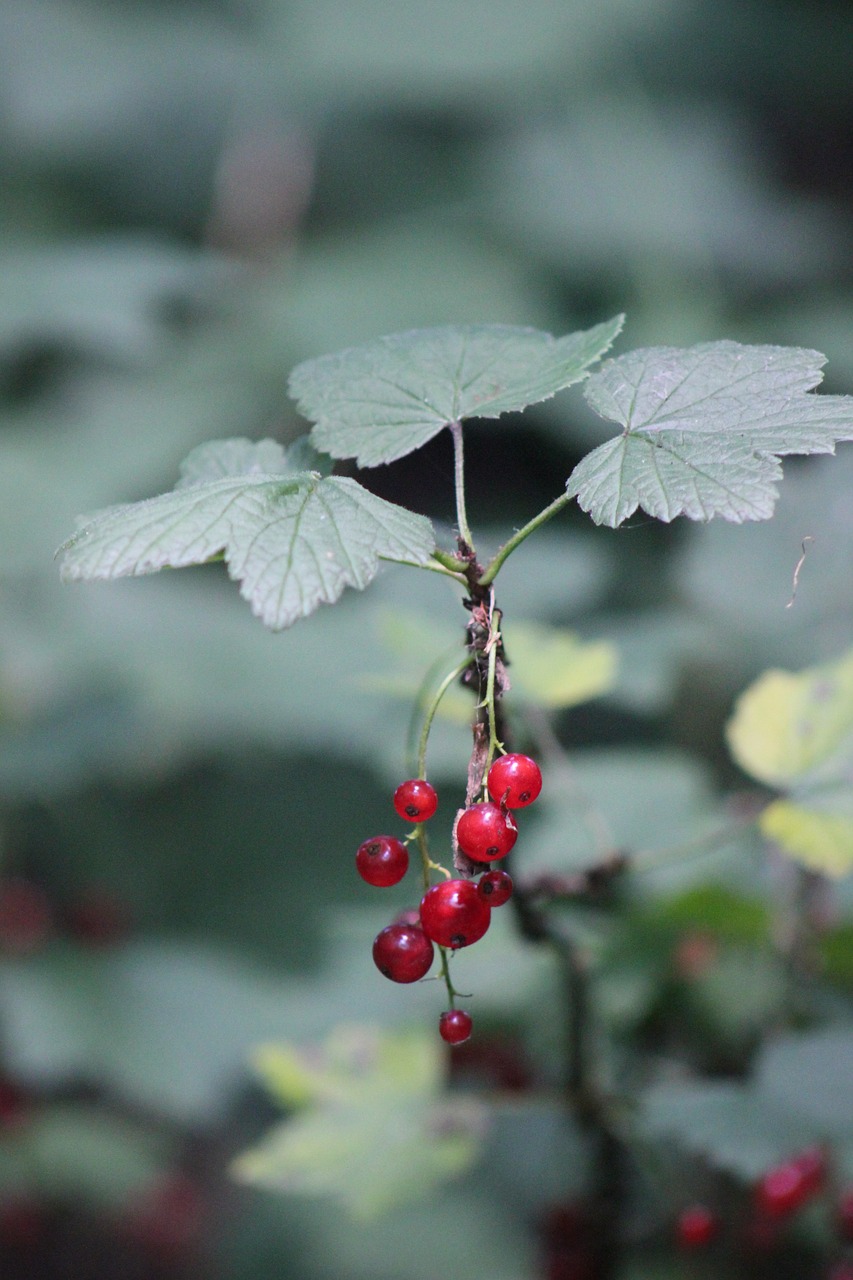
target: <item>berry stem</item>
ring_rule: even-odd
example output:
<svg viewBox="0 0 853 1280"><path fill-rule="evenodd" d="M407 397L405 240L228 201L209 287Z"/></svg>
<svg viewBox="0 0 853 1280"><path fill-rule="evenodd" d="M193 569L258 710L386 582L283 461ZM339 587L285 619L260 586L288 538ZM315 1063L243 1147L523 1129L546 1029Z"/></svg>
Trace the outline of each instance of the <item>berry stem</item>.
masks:
<svg viewBox="0 0 853 1280"><path fill-rule="evenodd" d="M453 439L454 457L454 474L458 532L460 538L467 546L473 550L473 538L468 524L465 501L464 476L464 456L462 426L458 420L449 424L449 428Z"/></svg>
<svg viewBox="0 0 853 1280"><path fill-rule="evenodd" d="M477 581L480 586L488 586L493 582L504 562L509 556L528 536L545 523L572 501L568 494L564 493L541 511L511 537L495 555Z"/></svg>
<svg viewBox="0 0 853 1280"><path fill-rule="evenodd" d="M440 958L441 974L446 986L450 1008L455 1008L455 999L458 994L453 984L450 973L447 952L446 948L439 945L438 948Z"/></svg>
<svg viewBox="0 0 853 1280"><path fill-rule="evenodd" d="M473 661L473 655L469 654L449 672L440 683L427 709L420 735L417 760L417 775L421 778L425 777L427 744L433 720L441 700L447 690L460 676Z"/></svg>

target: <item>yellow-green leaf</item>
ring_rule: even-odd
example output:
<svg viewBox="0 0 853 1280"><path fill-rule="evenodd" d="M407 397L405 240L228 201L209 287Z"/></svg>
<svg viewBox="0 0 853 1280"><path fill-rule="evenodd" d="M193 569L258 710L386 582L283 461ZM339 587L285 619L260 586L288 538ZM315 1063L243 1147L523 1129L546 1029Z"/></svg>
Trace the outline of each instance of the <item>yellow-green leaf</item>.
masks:
<svg viewBox="0 0 853 1280"><path fill-rule="evenodd" d="M335 1028L324 1044L300 1049L287 1044L265 1046L255 1054L255 1067L278 1100L304 1104L301 1111L273 1128L261 1141L237 1159L231 1169L237 1179L287 1193L334 1195L354 1217L368 1218L406 1201L420 1198L428 1187L466 1169L476 1157L483 1113L475 1101L442 1097L445 1058L436 1038L425 1031L384 1032L364 1025Z"/></svg>
<svg viewBox="0 0 853 1280"><path fill-rule="evenodd" d="M774 670L764 673L739 699L727 728L728 743L734 759L747 772L760 781L780 788L802 780L814 770L828 761L853 731L853 650L839 660L796 673Z"/></svg>
<svg viewBox="0 0 853 1280"><path fill-rule="evenodd" d="M763 812L760 819L760 828L766 837L776 842L785 853L811 870L838 878L850 872L853 867L853 817L833 812L824 812L785 800L779 800L770 804Z"/></svg>
<svg viewBox="0 0 853 1280"><path fill-rule="evenodd" d="M514 692L522 699L549 708L567 708L608 692L616 681L617 655L613 645L605 641L585 643L570 631L524 621L507 629L506 639L511 665L510 673Z"/></svg>

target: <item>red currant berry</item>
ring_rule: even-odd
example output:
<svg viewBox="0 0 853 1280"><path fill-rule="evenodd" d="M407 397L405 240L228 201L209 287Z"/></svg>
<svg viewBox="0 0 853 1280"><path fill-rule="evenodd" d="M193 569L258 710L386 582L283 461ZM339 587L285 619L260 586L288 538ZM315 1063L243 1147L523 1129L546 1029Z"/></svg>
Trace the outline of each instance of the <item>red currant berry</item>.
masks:
<svg viewBox="0 0 853 1280"><path fill-rule="evenodd" d="M795 1159L771 1168L760 1180L755 1191L756 1205L760 1212L769 1218L784 1218L794 1213L814 1194L815 1188L813 1180L808 1173L803 1171Z"/></svg>
<svg viewBox="0 0 853 1280"><path fill-rule="evenodd" d="M442 1013L439 1022L439 1029L441 1037L448 1043L452 1045L457 1045L467 1041L470 1036L472 1028L472 1018L466 1011L458 1009L452 1009Z"/></svg>
<svg viewBox="0 0 853 1280"><path fill-rule="evenodd" d="M490 768L487 780L488 791L494 801L503 803L510 809L525 807L536 800L542 790L542 778L540 768L532 758L521 754L508 754L497 758Z"/></svg>
<svg viewBox="0 0 853 1280"><path fill-rule="evenodd" d="M429 819L435 814L438 803L437 792L425 779L411 779L402 783L396 788L393 799L395 811L402 818L420 823Z"/></svg>
<svg viewBox="0 0 853 1280"><path fill-rule="evenodd" d="M491 912L487 902L481 897L474 882L466 880L445 880L429 889L422 899L420 910L422 927L427 936L439 945L455 949L472 944L480 939L489 927Z"/></svg>
<svg viewBox="0 0 853 1280"><path fill-rule="evenodd" d="M853 1187L847 1187L842 1192L837 1203L836 1218L839 1233L846 1242L853 1243Z"/></svg>
<svg viewBox="0 0 853 1280"><path fill-rule="evenodd" d="M485 802L468 807L461 815L456 826L456 838L461 851L474 861L487 862L503 857L511 850L517 839L517 828L510 814L505 814L498 803Z"/></svg>
<svg viewBox="0 0 853 1280"><path fill-rule="evenodd" d="M406 846L398 839L384 834L363 842L359 847L356 854L356 867L362 878L369 884L376 887L387 887L397 884L405 875L408 869L409 858Z"/></svg>
<svg viewBox="0 0 853 1280"><path fill-rule="evenodd" d="M486 871L481 877L477 885L478 892L492 908L504 905L512 895L513 889L513 880L507 872L500 870Z"/></svg>
<svg viewBox="0 0 853 1280"><path fill-rule="evenodd" d="M38 885L22 878L11 878L0 882L0 950L9 954L29 956L45 944L53 928L53 913L47 896Z"/></svg>
<svg viewBox="0 0 853 1280"><path fill-rule="evenodd" d="M415 925L396 923L388 926L379 933L373 944L373 958L377 967L388 979L399 983L413 983L424 977L432 963L435 949L423 929Z"/></svg>
<svg viewBox="0 0 853 1280"><path fill-rule="evenodd" d="M676 1225L676 1236L679 1246L685 1250L697 1250L706 1247L716 1235L719 1228L719 1220L711 1210L702 1204L697 1204L684 1209L679 1215Z"/></svg>
<svg viewBox="0 0 853 1280"><path fill-rule="evenodd" d="M420 914L418 908L406 908L398 913L395 917L392 923L397 924L403 924L417 926L419 929L421 925L420 918Z"/></svg>

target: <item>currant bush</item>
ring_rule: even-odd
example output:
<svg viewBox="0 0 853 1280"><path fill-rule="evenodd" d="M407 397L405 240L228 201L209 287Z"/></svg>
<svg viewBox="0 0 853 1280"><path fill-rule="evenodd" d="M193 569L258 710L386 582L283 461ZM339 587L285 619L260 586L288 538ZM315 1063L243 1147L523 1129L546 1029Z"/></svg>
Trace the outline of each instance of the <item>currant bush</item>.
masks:
<svg viewBox="0 0 853 1280"><path fill-rule="evenodd" d="M483 873L477 884L478 892L491 908L502 906L511 898L513 890L513 882L511 876L503 870L494 870Z"/></svg>
<svg viewBox="0 0 853 1280"><path fill-rule="evenodd" d="M456 949L473 944L485 934L490 924L491 910L484 898L479 894L476 884L468 880L452 879L438 883L428 890L422 899L420 910L422 928L429 939L441 946Z"/></svg>
<svg viewBox="0 0 853 1280"><path fill-rule="evenodd" d="M420 823L428 820L435 814L438 804L437 793L430 783L423 779L417 778L405 781L398 786L394 793L393 802L395 810L401 818Z"/></svg>
<svg viewBox="0 0 853 1280"><path fill-rule="evenodd" d="M471 859L478 862L489 862L506 856L515 844L517 837L517 828L512 817L497 804L489 802L483 802L469 807L461 814L456 827L456 838L460 849Z"/></svg>
<svg viewBox="0 0 853 1280"><path fill-rule="evenodd" d="M412 924L394 923L384 928L377 936L373 945L373 959L379 971L392 981L403 984L415 982L425 976L432 964L434 956L433 944L422 928Z"/></svg>
<svg viewBox="0 0 853 1280"><path fill-rule="evenodd" d="M369 884L375 887L390 887L400 882L408 870L409 858L406 846L395 837L380 835L367 840L360 845L356 854L356 867L362 878Z"/></svg>
<svg viewBox="0 0 853 1280"><path fill-rule="evenodd" d="M525 807L537 800L542 788L542 775L538 765L530 756L519 754L506 754L495 760L490 769L487 779L488 791L493 800L511 809Z"/></svg>
<svg viewBox="0 0 853 1280"><path fill-rule="evenodd" d="M472 1018L466 1011L458 1009L453 1009L442 1012L439 1021L439 1031L442 1038L451 1045L457 1045L467 1041L471 1034L472 1026Z"/></svg>

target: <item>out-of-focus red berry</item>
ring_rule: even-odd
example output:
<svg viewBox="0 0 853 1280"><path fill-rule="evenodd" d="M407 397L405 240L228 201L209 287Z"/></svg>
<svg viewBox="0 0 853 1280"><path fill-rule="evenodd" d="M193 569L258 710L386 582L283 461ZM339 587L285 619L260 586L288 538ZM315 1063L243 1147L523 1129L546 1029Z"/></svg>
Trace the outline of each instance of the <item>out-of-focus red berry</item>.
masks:
<svg viewBox="0 0 853 1280"><path fill-rule="evenodd" d="M794 1213L821 1189L825 1176L825 1156L819 1148L809 1148L791 1159L769 1170L759 1181L755 1190L755 1203L759 1213L769 1218L784 1218Z"/></svg>
<svg viewBox="0 0 853 1280"><path fill-rule="evenodd" d="M18 877L0 880L0 951L19 956L32 954L42 947L50 935L53 924L53 915L47 895L38 885L28 880Z"/></svg>
<svg viewBox="0 0 853 1280"><path fill-rule="evenodd" d="M719 1228L719 1220L716 1214L705 1205L695 1204L686 1208L679 1214L676 1224L676 1239L682 1249L690 1251L705 1248L717 1235Z"/></svg>

